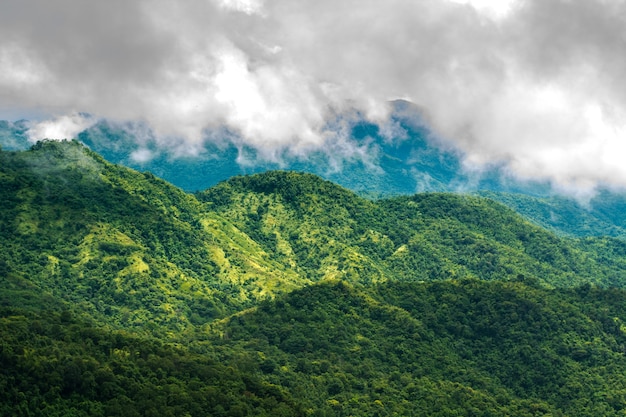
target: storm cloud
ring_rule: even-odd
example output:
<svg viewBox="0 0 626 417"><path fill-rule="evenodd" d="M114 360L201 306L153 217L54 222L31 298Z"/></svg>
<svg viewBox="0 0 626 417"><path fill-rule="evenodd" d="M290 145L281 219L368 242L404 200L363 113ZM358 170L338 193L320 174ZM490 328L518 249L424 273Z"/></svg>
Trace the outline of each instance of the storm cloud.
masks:
<svg viewBox="0 0 626 417"><path fill-rule="evenodd" d="M626 1L617 0L532 0L526 1L444 0L315 0L188 0L112 0L104 2L73 0L4 0L0 5L0 116L35 115L42 120L31 132L33 137L73 135L98 118L143 123L152 129L156 142L178 154L192 154L221 132L273 159L285 152L302 155L313 149L346 148L346 128L357 115L384 126L389 117L389 100L404 99L416 104L422 120L435 135L464 151L467 168L476 170L487 164L504 164L515 175L525 178L547 179L564 188L591 189L598 183L619 187L626 185L626 165L621 160L626 153L626 58Z"/></svg>

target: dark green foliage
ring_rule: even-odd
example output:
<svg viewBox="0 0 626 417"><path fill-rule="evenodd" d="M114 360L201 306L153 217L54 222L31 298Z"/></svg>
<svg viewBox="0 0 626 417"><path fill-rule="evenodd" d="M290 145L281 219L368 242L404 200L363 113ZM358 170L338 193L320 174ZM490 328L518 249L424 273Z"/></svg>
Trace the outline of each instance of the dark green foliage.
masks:
<svg viewBox="0 0 626 417"><path fill-rule="evenodd" d="M0 415L5 416L194 416L244 416L248 415L269 416L305 416L303 412L285 390L237 369L217 362L206 355L194 354L183 348L166 345L155 339L139 338L129 333L96 327L76 317L69 311L43 311L36 313L14 309L0 308L0 333L2 337L0 350Z"/></svg>
<svg viewBox="0 0 626 417"><path fill-rule="evenodd" d="M573 290L551 290L533 287L517 282L506 283L463 280L431 283L388 283L362 292L344 283L322 284L297 291L278 301L263 303L257 311L230 320L223 328L222 342L226 358L233 353L233 343L250 354L268 358L281 364L280 368L264 369L266 361L257 362L267 381L288 387L310 407L328 415L559 415L602 416L619 415L626 406L624 372L626 368L624 353L626 346L626 292L585 287Z"/></svg>
<svg viewBox="0 0 626 417"><path fill-rule="evenodd" d="M369 416L620 415L626 407L625 360L626 340L626 243L611 237L566 239L531 223L499 203L480 197L434 193L372 201L312 175L284 171L234 178L197 195L187 194L149 173L141 173L110 164L77 142L41 142L24 152L0 152L0 415L254 415Z"/></svg>

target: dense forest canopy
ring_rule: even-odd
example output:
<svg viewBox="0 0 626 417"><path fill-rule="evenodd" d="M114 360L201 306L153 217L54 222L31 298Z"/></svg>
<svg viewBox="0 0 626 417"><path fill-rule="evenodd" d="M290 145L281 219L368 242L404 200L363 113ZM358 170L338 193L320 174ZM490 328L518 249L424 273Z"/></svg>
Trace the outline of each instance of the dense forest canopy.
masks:
<svg viewBox="0 0 626 417"><path fill-rule="evenodd" d="M626 241L612 237L567 237L533 223L494 199L462 194L429 193L370 200L312 174L278 171L232 178L200 193L189 194L152 175L112 164L77 142L40 142L27 151L0 151L0 415L154 415L277 416L620 415L626 407L626 306Z"/></svg>

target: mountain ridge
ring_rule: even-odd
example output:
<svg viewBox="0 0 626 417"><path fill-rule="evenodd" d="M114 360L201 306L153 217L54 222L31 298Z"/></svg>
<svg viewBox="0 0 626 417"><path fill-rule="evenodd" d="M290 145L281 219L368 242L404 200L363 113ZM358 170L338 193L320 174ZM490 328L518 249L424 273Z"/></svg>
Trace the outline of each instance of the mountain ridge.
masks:
<svg viewBox="0 0 626 417"><path fill-rule="evenodd" d="M0 268L16 279L35 276L43 289L66 288L66 300L81 303L94 314L123 326L153 317L161 326L179 330L211 318L222 317L263 299L326 279L340 279L362 284L396 280L423 280L471 277L486 279L533 279L551 286L569 286L589 283L622 287L626 281L626 268L619 259L621 244L608 240L567 240L532 225L503 206L478 197L433 193L374 201L363 198L346 189L311 174L277 171L231 179L203 192L188 194L149 173L141 173L111 164L77 142L41 142L25 152L0 151L3 219L0 224L4 236ZM613 256L603 255L608 247Z"/></svg>
<svg viewBox="0 0 626 417"><path fill-rule="evenodd" d="M499 201L512 208L533 222L565 236L579 237L607 235L624 239L626 235L626 226L621 216L626 205L626 195L621 191L601 188L586 203L553 191L548 183L522 181L515 179L501 166L488 166L482 170L473 172L464 168L461 152L437 140L417 122L414 110L405 108L406 103L394 103L395 112L391 122L398 132L391 138L382 133L377 126L365 123L355 123L348 139L352 146L368 149L368 159L334 156L320 152L311 154L304 158L292 158L287 155L279 162L258 160L256 150L225 143L208 142L198 156L173 158L148 135L139 140L134 132L146 130L133 125L117 124L104 120L77 135L79 140L111 162L121 164L140 171L149 171L188 191L203 190L231 177L279 169L284 169L314 173L372 199L430 191L476 193ZM0 121L0 145L7 150L28 149L31 145L28 139L28 121L12 122ZM134 160L132 156L139 151L150 155L149 160Z"/></svg>
<svg viewBox="0 0 626 417"><path fill-rule="evenodd" d="M46 141L26 151L0 151L0 345L0 415L67 415L90 416L192 415L241 416L545 415L618 416L626 407L624 378L626 342L626 242L611 237L575 239L560 236L529 222L501 203L475 196L429 192L374 201L312 174L278 171L232 178L202 192L190 194L149 173L114 165L76 141Z"/></svg>
<svg viewBox="0 0 626 417"><path fill-rule="evenodd" d="M283 246L306 247L305 253L314 253L314 258L327 257L336 250L343 262L330 265L332 271L363 268L368 265L379 264L373 269L398 279L413 274L422 274L420 279L430 279L437 274L482 277L496 275L512 279L520 275L537 278L553 285L573 285L567 282L582 274L593 280L595 267L579 256L586 249L578 241L559 238L519 217L515 212L498 203L468 195L424 193L409 197L398 197L376 201L367 200L352 194L327 181L318 181L315 185L307 184L315 178L309 174L270 172L246 177L236 177L206 191L197 194L201 200L212 202L213 208L236 224L240 229L264 242L274 236L281 239ZM277 214L267 212L266 206L277 199L289 202L292 209L282 217L303 219L300 224L276 223ZM313 249L306 245L306 236L316 232L307 229L311 224L318 224L328 242ZM315 187L334 197L325 199L316 195L312 196L307 192ZM509 259L502 265L489 265L488 259ZM559 263L561 278L546 278L554 274L554 265ZM384 259L371 260L368 256L368 251L375 254L386 254ZM280 187L287 177L292 179L289 191ZM323 269L329 265L315 265L314 269L318 275L324 275ZM527 264L523 270L515 267L520 259ZM331 214L332 223L327 224L323 214ZM253 204L247 191L253 191L256 199ZM226 201L220 196L225 192L231 200ZM343 194L349 196L344 203L339 196ZM320 207L313 210L313 201ZM301 204L298 200L306 200L308 204ZM475 256L483 257L478 263ZM300 210L301 205L310 212ZM367 223L366 229L358 226ZM268 181L274 188L267 188ZM351 250L343 253L347 246ZM465 264L458 264L460 258Z"/></svg>

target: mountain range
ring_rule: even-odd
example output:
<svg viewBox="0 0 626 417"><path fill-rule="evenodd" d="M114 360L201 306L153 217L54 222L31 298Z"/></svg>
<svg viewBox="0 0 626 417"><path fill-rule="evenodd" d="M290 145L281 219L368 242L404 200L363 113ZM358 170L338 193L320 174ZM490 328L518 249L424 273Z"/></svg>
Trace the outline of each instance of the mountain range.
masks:
<svg viewBox="0 0 626 417"><path fill-rule="evenodd" d="M331 152L317 151L300 157L285 155L273 162L263 159L255 149L224 140L207 142L195 155L173 157L173 151L158 143L149 130L140 125L129 123L118 123L102 120L77 135L77 139L110 162L153 174L188 192L202 191L234 176L257 173L279 169L315 174L351 190L364 197L376 198L435 191L482 195L505 204L529 220L560 235L573 237L596 236L626 237L626 225L622 215L626 207L626 193L601 187L586 201L554 191L548 182L522 181L508 172L504 165L491 165L478 170L468 170L464 165L462 152L432 135L418 120L416 111L407 102L395 101L392 121L393 133L383 132L378 126L364 122L355 123L349 130L350 147L366 151L335 155ZM0 145L6 150L24 150L32 146L28 138L29 121L12 122L0 121Z"/></svg>
<svg viewBox="0 0 626 417"><path fill-rule="evenodd" d="M42 141L23 151L0 150L0 415L196 415L241 416L547 415L618 416L626 407L626 289L626 242L594 228L586 237L549 230L495 200L476 195L442 192L427 192L373 199L312 174L290 171L273 171L233 177L191 194L152 174L113 164L78 141Z"/></svg>

